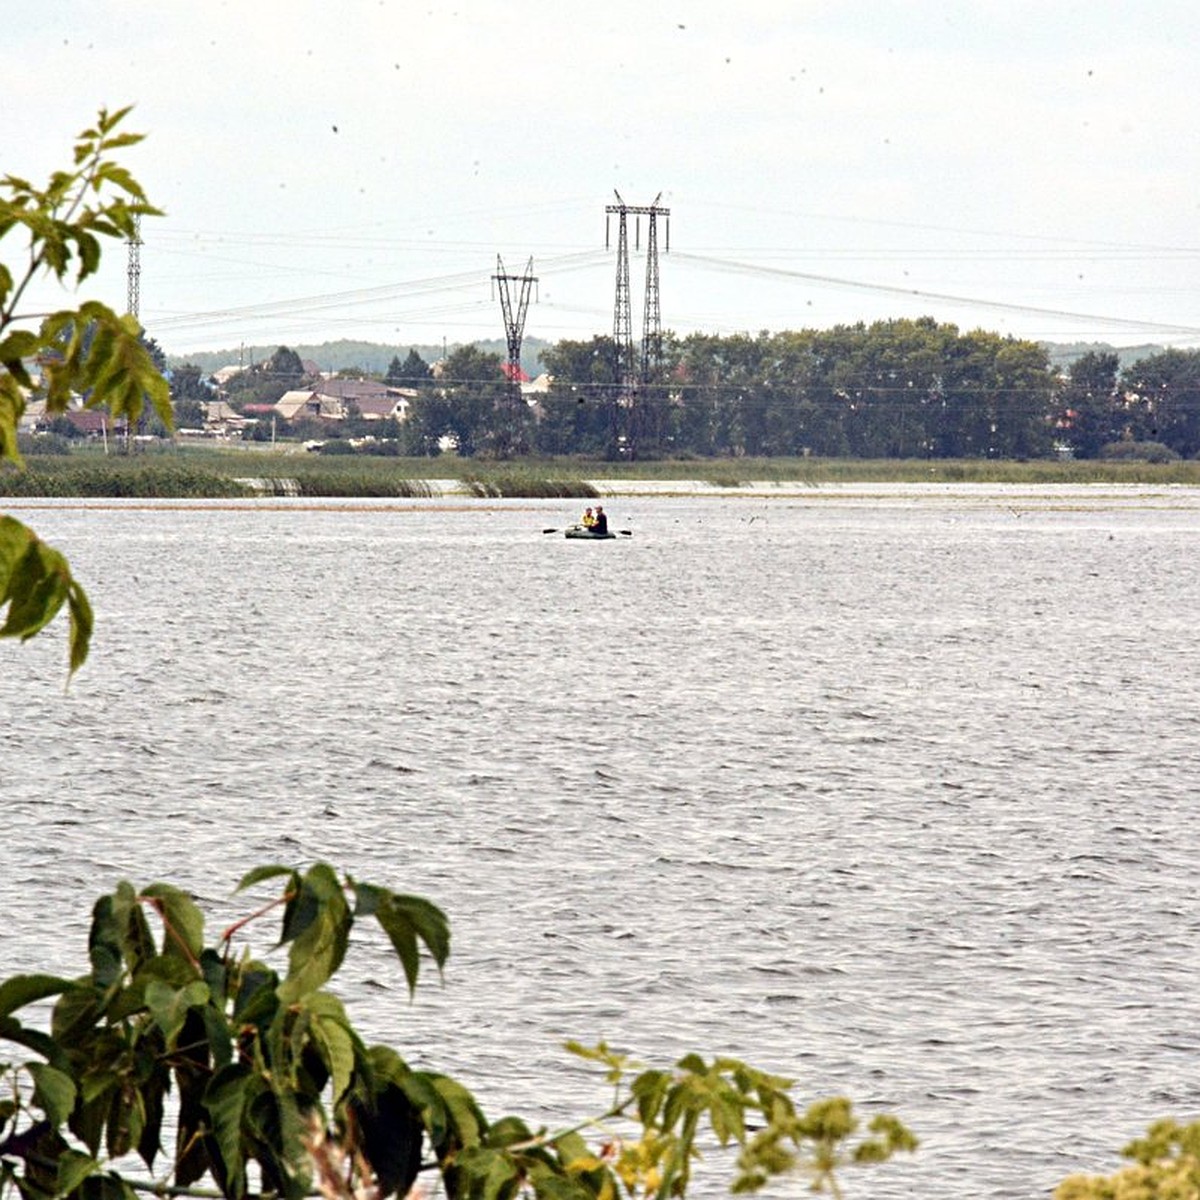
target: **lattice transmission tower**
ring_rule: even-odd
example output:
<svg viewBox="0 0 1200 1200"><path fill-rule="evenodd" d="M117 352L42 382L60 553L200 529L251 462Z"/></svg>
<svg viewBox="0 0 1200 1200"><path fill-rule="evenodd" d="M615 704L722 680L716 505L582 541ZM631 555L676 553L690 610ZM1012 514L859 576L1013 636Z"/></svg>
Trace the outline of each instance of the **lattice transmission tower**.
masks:
<svg viewBox="0 0 1200 1200"><path fill-rule="evenodd" d="M142 242L140 231L140 215L134 217L134 233L127 241L127 312L135 318L139 318L140 296L140 249Z"/></svg>
<svg viewBox="0 0 1200 1200"><path fill-rule="evenodd" d="M532 274L533 266L532 256L528 261L524 275L519 276L506 273L500 254L497 254L497 272L492 278L498 285L503 319L505 326L508 359L506 373L510 383L519 387L521 371L520 358L524 327L532 288L538 279ZM520 284L515 307L509 284Z"/></svg>
<svg viewBox="0 0 1200 1200"><path fill-rule="evenodd" d="M665 218L664 252L669 252L669 208L660 205L661 192L649 206L628 205L614 188L617 203L606 206L606 215L618 217L617 264L613 333L617 359L617 375L623 392L630 396L639 384L654 378L661 365L662 347L661 310L659 275L658 218ZM643 330L640 360L635 359L632 334L632 308L630 284L628 217L631 213L635 216L634 248L640 249L640 216L648 217L647 253ZM606 224L606 249L610 244L609 229Z"/></svg>
<svg viewBox="0 0 1200 1200"><path fill-rule="evenodd" d="M493 441L493 450L500 457L506 458L524 452L527 448L524 427L525 413L523 409L521 351L525 322L532 289L537 280L533 273L533 258L529 259L523 276L506 273L501 255L497 254L497 273L492 277L498 288L506 334L507 360L505 373L507 378L507 403L498 414ZM519 285L514 303L512 286Z"/></svg>

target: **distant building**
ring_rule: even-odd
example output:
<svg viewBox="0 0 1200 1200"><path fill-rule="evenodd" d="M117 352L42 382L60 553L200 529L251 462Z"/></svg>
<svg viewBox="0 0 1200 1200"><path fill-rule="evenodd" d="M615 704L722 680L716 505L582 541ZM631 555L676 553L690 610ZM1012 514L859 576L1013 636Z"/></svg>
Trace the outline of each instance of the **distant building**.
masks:
<svg viewBox="0 0 1200 1200"><path fill-rule="evenodd" d="M72 425L77 432L85 437L105 439L108 435L123 436L125 429L124 419L114 422L107 410L99 409L81 408L68 410L61 415Z"/></svg>
<svg viewBox="0 0 1200 1200"><path fill-rule="evenodd" d="M307 417L333 421L342 420L356 413L366 420L405 419L409 403L418 394L412 389L392 387L375 380L333 378L318 381L311 386L286 392L274 406L275 413L282 419L290 421Z"/></svg>
<svg viewBox="0 0 1200 1200"><path fill-rule="evenodd" d="M211 374L211 378L218 387L224 387L232 378L241 373L247 368L239 365L228 365L218 369Z"/></svg>
<svg viewBox="0 0 1200 1200"><path fill-rule="evenodd" d="M240 436L248 422L246 416L236 411L224 400L200 402L205 415L204 425L206 433L218 437Z"/></svg>
<svg viewBox="0 0 1200 1200"><path fill-rule="evenodd" d="M310 388L287 391L273 406L274 412L282 419L290 422L298 419L311 418L330 420L341 420L346 415L341 403L333 400L323 401L319 393Z"/></svg>

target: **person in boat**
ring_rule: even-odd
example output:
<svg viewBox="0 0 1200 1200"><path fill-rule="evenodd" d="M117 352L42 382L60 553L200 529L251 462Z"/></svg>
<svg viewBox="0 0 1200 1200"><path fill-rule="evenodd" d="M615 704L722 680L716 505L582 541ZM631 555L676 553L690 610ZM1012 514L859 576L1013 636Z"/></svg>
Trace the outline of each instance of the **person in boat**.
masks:
<svg viewBox="0 0 1200 1200"><path fill-rule="evenodd" d="M593 515L593 522L590 527L595 534L607 534L608 530L607 518L602 506L597 505Z"/></svg>
<svg viewBox="0 0 1200 1200"><path fill-rule="evenodd" d="M587 507L581 520L581 525L587 529L591 529L595 526L596 518L591 507Z"/></svg>

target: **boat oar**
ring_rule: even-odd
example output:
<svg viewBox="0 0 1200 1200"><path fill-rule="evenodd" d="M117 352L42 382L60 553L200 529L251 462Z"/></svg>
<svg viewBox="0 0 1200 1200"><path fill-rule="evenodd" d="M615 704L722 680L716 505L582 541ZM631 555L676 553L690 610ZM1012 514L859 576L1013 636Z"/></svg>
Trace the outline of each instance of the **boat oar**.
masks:
<svg viewBox="0 0 1200 1200"><path fill-rule="evenodd" d="M543 534L549 534L557 532L557 528L547 528L542 530Z"/></svg>

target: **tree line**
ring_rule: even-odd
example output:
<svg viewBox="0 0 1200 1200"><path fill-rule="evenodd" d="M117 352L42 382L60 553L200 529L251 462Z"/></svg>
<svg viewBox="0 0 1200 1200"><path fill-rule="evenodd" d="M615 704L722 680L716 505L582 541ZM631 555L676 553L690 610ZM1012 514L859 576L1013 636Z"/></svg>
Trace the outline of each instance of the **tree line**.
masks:
<svg viewBox="0 0 1200 1200"><path fill-rule="evenodd" d="M615 342L607 336L561 341L540 352L549 388L530 397L507 377L500 356L471 345L457 347L434 370L412 349L405 360L395 356L383 380L416 391L405 420L385 430L397 454L435 455L451 447L463 456L574 455L606 459L740 456L1034 459L1065 455L1081 457L1195 458L1200 451L1200 351L1166 350L1121 368L1116 352L1088 351L1060 373L1039 343L919 318L778 333L664 336L661 368L654 377L631 386L619 376ZM282 347L269 360L230 382L232 404L269 399L303 383L303 368L295 353ZM199 370L185 367L176 372L175 399L195 401ZM329 426L288 430L298 436L329 435ZM341 431L351 436L367 428L349 421Z"/></svg>

